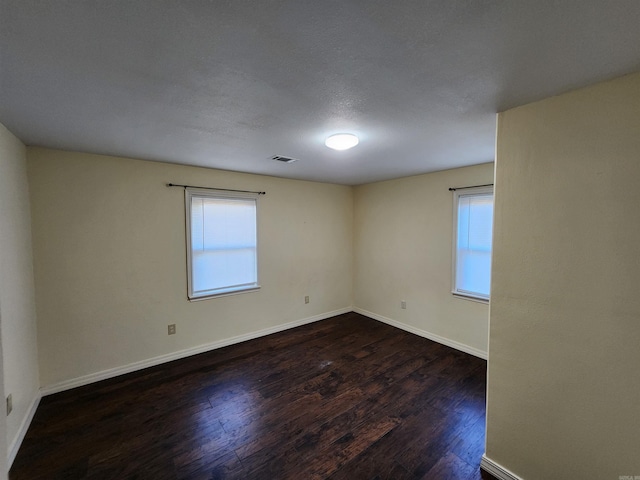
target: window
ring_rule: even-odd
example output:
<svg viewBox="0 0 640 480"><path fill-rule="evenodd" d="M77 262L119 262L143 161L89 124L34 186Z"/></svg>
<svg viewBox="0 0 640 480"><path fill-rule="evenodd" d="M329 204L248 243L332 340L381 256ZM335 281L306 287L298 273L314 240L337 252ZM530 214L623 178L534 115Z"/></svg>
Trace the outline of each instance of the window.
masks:
<svg viewBox="0 0 640 480"><path fill-rule="evenodd" d="M188 276L188 299L200 299L258 289L257 266L257 197L250 194L238 194L185 188Z"/></svg>
<svg viewBox="0 0 640 480"><path fill-rule="evenodd" d="M454 191L454 233L453 264L453 294L488 301L490 296L491 258L493 214L493 187L477 187Z"/></svg>

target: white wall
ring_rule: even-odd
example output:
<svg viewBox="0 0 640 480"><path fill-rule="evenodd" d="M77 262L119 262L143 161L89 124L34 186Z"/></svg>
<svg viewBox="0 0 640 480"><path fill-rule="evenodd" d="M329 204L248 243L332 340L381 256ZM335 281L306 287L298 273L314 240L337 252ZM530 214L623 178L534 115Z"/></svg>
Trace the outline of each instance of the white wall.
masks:
<svg viewBox="0 0 640 480"><path fill-rule="evenodd" d="M351 309L352 289L353 190L349 187L86 154L28 148L29 181L31 188L41 381L45 389L110 369L120 369L132 364L299 321ZM261 291L194 302L187 301L183 189L165 187L167 182L235 189L267 191L259 200L259 271ZM167 324L177 324L177 335L167 336ZM310 304L304 305L304 295L310 295Z"/></svg>
<svg viewBox="0 0 640 480"><path fill-rule="evenodd" d="M10 452L14 453L39 397L39 382L35 304L34 295L33 266L31 243L31 228L29 204L29 192L26 169L26 150L24 145L4 127L0 124L0 312L2 335L3 375L4 395L12 394L14 411L6 418L6 439ZM0 416L4 417L4 405Z"/></svg>
<svg viewBox="0 0 640 480"><path fill-rule="evenodd" d="M488 305L451 295L452 274L453 196L447 188L493 183L493 163L481 165L450 170L359 186L355 188L354 304L358 311L480 356L486 356L488 333ZM400 308L401 299L407 302L406 311Z"/></svg>
<svg viewBox="0 0 640 480"><path fill-rule="evenodd" d="M617 479L621 476L640 476L640 289L640 73L576 91L501 113L498 122L495 219L490 327L490 350L486 457L525 479L565 479L570 478Z"/></svg>

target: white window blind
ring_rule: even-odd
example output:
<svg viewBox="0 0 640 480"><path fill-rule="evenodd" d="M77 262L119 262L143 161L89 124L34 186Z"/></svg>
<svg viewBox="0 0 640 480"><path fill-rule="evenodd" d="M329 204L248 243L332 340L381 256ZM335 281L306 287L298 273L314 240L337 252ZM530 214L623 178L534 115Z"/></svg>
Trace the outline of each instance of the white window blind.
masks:
<svg viewBox="0 0 640 480"><path fill-rule="evenodd" d="M490 295L492 236L493 214L493 190L490 186L472 189L466 189L460 192L456 191L454 196L455 226L454 263L454 278L453 293L460 295L481 299L488 300Z"/></svg>
<svg viewBox="0 0 640 480"><path fill-rule="evenodd" d="M257 236L256 219L257 211L256 198L239 197L213 192L194 191L187 189L186 197L188 222L187 235L189 269L188 287L190 299L214 296L258 288L257 255Z"/></svg>

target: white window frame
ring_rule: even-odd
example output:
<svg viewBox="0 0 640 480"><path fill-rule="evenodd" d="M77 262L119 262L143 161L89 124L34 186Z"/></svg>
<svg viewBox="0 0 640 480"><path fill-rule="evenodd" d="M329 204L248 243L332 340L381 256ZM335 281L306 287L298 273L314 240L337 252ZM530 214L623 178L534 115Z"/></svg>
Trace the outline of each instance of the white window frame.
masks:
<svg viewBox="0 0 640 480"><path fill-rule="evenodd" d="M187 281L188 299L191 301L197 301L220 297L258 291L261 288L259 282L259 269L258 248L259 242L258 227L259 203L257 200L259 194L240 192L235 192L187 187L185 191L186 244L187 258ZM250 284L229 286L224 288L219 288L217 292L198 293L193 291L193 272L191 226L191 215L192 197L220 199L233 199L252 200L255 202L256 210L255 218L256 226L256 282Z"/></svg>
<svg viewBox="0 0 640 480"><path fill-rule="evenodd" d="M476 187L453 190L453 233L452 256L452 294L457 297L484 303L489 303L490 299L490 295L484 295L480 293L461 290L457 289L457 269L458 221L459 201L461 197L477 196L490 194L495 201L493 186L481 186ZM492 243L492 251L493 249L493 241Z"/></svg>

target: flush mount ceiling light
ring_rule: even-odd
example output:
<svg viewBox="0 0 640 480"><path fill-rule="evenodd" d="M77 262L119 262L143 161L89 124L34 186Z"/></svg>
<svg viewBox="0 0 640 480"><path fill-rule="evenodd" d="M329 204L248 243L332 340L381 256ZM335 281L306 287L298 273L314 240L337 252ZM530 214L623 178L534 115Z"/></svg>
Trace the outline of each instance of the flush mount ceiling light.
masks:
<svg viewBox="0 0 640 480"><path fill-rule="evenodd" d="M336 150L346 150L351 148L355 146L359 143L359 138L355 135L346 133L330 135L325 141L325 145L330 148Z"/></svg>

